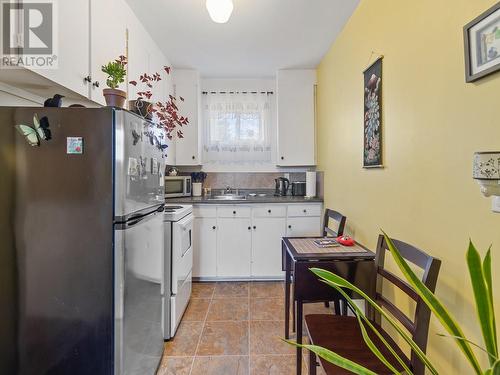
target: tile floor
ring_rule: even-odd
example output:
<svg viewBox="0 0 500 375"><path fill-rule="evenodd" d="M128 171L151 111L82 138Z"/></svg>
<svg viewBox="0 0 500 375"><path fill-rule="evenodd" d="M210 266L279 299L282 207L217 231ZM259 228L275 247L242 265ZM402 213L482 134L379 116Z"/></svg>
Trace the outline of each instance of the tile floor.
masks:
<svg viewBox="0 0 500 375"><path fill-rule="evenodd" d="M157 375L295 375L295 349L281 340L284 335L284 284L280 282L219 282L217 283L194 283L192 298L174 339L165 344L164 356ZM331 312L321 304L311 304L304 307L305 313L326 313ZM307 374L306 361L304 361L303 374Z"/></svg>

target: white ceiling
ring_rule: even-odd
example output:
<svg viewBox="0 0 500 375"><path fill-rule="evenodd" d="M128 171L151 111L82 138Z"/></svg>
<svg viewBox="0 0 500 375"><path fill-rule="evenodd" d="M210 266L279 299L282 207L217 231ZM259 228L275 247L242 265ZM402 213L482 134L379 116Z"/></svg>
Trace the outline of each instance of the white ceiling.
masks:
<svg viewBox="0 0 500 375"><path fill-rule="evenodd" d="M227 24L217 24L212 22L205 7L205 0L126 0L159 45L174 67L198 69L203 77L220 78L246 78L273 77L277 69L296 68L315 68L329 48L351 15L358 4L360 0L233 0L234 8L232 16Z"/></svg>

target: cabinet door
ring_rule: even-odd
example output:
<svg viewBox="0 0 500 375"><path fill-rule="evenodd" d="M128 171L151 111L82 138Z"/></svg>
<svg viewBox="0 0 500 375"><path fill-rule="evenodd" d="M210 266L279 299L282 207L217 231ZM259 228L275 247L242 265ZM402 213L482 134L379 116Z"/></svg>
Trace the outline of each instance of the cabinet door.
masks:
<svg viewBox="0 0 500 375"><path fill-rule="evenodd" d="M253 218L252 249L252 254L251 273L253 277L283 277L282 266L281 238L286 234L286 218Z"/></svg>
<svg viewBox="0 0 500 375"><path fill-rule="evenodd" d="M218 231L217 236L217 276L230 278L233 277L250 277L251 247L251 220L248 218L217 218Z"/></svg>
<svg viewBox="0 0 500 375"><path fill-rule="evenodd" d="M106 74L101 71L102 66L122 55L126 55L126 31L127 27L122 0L91 0L91 58L91 76L92 80L91 89L91 99L100 104L106 104L101 90L107 87L106 82ZM126 82L118 88L126 91Z"/></svg>
<svg viewBox="0 0 500 375"><path fill-rule="evenodd" d="M321 217L295 217L293 218L287 218L287 237L315 236L321 236Z"/></svg>
<svg viewBox="0 0 500 375"><path fill-rule="evenodd" d="M194 218L193 237L193 277L207 278L217 276L216 268L217 254L216 248L217 246L217 218Z"/></svg>
<svg viewBox="0 0 500 375"><path fill-rule="evenodd" d="M89 0L59 0L57 3L58 17L57 15L58 26L58 30L55 36L58 40L57 57L58 69L33 70L45 77L85 97L89 97L89 83L84 80L89 74L89 55L90 51L89 42L89 24L90 20L89 9Z"/></svg>
<svg viewBox="0 0 500 375"><path fill-rule="evenodd" d="M283 70L278 72L277 77L278 149L278 159L277 164L280 166L298 166L315 165L315 92L316 74L314 70Z"/></svg>
<svg viewBox="0 0 500 375"><path fill-rule="evenodd" d="M198 72L191 70L174 70L173 75L175 96L177 97L177 103L179 110L179 114L188 118L189 124L183 128L183 138L177 138L176 143L176 165L201 165L200 154L200 142L198 124L198 116L200 100L199 76ZM180 101L181 96L185 101Z"/></svg>

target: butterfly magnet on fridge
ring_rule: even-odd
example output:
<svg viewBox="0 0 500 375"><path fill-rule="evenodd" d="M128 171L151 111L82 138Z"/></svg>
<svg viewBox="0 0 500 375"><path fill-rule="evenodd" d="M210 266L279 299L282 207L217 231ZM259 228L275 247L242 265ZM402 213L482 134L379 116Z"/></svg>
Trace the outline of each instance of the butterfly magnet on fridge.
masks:
<svg viewBox="0 0 500 375"><path fill-rule="evenodd" d="M47 117L45 116L39 119L37 114L35 113L33 117L33 125L27 125L23 124L15 125L15 127L18 131L18 132L24 136L29 144L34 147L39 147L42 140L47 141L51 139L51 132L49 128L49 122Z"/></svg>

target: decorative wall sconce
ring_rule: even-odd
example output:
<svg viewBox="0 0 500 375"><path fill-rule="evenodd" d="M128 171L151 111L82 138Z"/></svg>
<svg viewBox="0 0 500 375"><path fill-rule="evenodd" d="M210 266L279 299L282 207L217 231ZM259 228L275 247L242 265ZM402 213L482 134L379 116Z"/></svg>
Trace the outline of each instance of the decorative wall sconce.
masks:
<svg viewBox="0 0 500 375"><path fill-rule="evenodd" d="M494 196L492 208L493 212L500 212L500 151L496 151L494 152L477 152L474 154L473 177L479 184L481 188L481 193L486 197Z"/></svg>
<svg viewBox="0 0 500 375"><path fill-rule="evenodd" d="M489 197L493 195L496 196L500 196L500 150L495 152L476 152L474 155L473 178L476 179L481 187L481 191L484 196Z"/></svg>

